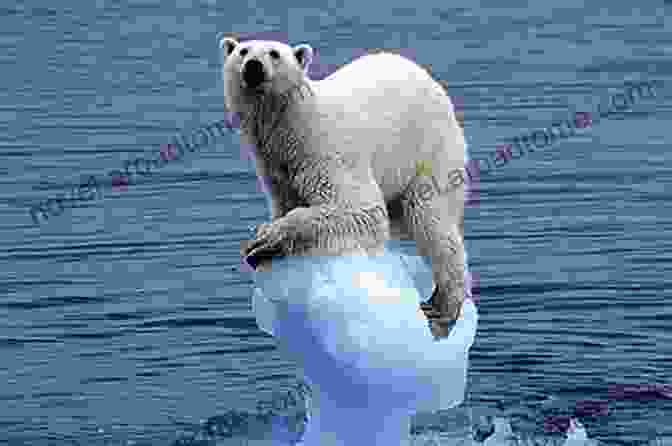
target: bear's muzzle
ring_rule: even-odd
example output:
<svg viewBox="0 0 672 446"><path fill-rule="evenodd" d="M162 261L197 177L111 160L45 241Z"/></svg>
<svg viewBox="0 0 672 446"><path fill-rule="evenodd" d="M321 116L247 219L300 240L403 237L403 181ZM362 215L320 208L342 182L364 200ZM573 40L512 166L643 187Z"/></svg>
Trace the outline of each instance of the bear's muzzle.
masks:
<svg viewBox="0 0 672 446"><path fill-rule="evenodd" d="M259 60L255 59L251 59L246 62L243 68L242 74L242 78L244 82L246 87L251 88L256 88L260 86L266 79L266 73L263 64Z"/></svg>

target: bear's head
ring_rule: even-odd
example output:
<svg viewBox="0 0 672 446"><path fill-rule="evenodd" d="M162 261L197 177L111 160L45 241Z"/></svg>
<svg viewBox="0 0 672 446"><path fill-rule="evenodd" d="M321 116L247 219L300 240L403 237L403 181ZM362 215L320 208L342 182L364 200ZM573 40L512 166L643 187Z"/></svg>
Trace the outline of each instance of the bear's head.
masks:
<svg viewBox="0 0 672 446"><path fill-rule="evenodd" d="M245 113L249 111L261 102L273 102L278 99L289 97L290 93L306 85L308 69L313 58L313 49L308 45L304 44L293 47L276 41L255 40L240 42L230 37L223 37L219 43L224 58L223 71L224 90L226 105L229 110L235 113Z"/></svg>

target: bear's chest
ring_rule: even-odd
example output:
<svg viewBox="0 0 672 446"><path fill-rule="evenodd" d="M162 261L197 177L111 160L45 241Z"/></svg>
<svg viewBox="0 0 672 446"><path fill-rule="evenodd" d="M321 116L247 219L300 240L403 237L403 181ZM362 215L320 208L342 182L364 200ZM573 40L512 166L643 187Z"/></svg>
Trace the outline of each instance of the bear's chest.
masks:
<svg viewBox="0 0 672 446"><path fill-rule="evenodd" d="M282 162L269 163L258 159L255 161L258 180L262 190L270 202L273 213L275 218L282 216L294 208L308 205L301 197L299 192L293 184L291 180L288 167Z"/></svg>

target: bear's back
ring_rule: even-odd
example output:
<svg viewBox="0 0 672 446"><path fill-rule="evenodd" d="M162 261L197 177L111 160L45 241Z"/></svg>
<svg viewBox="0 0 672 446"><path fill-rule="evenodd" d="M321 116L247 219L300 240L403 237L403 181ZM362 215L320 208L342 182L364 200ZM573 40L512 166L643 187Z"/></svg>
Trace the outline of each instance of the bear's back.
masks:
<svg viewBox="0 0 672 446"><path fill-rule="evenodd" d="M363 94L365 98L372 95L383 96L392 91L398 91L401 83L406 83L405 92L409 93L413 91L419 92L426 91L428 87L440 94L444 92L439 85L435 85L432 79L424 69L407 58L391 53L378 53L362 56L343 66L322 80L312 82L331 94Z"/></svg>
<svg viewBox="0 0 672 446"><path fill-rule="evenodd" d="M397 195L415 174L418 163L430 164L434 172L447 172L464 167L464 140L463 133L455 117L452 103L441 85L432 78L427 71L412 61L401 56L389 53L379 53L363 56L342 67L331 75L320 81L309 81L319 101L319 120L311 122L319 128L321 150L335 150L368 156L377 181L387 199ZM438 182L442 183L444 179L439 177Z"/></svg>

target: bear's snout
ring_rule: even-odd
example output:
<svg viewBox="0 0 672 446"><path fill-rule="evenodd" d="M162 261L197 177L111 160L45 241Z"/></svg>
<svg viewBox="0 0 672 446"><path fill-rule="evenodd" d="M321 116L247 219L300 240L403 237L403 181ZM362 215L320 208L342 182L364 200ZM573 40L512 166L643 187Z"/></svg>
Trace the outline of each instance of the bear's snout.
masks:
<svg viewBox="0 0 672 446"><path fill-rule="evenodd" d="M251 59L246 62L243 68L242 75L243 80L246 86L250 88L255 88L262 84L266 79L266 74L264 66L260 61L255 59Z"/></svg>

